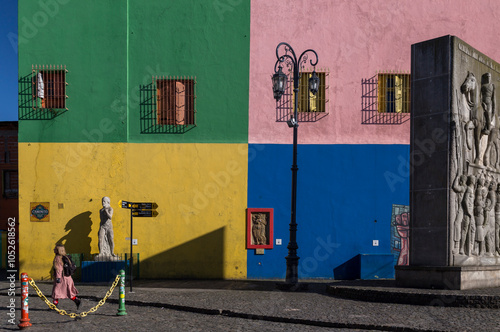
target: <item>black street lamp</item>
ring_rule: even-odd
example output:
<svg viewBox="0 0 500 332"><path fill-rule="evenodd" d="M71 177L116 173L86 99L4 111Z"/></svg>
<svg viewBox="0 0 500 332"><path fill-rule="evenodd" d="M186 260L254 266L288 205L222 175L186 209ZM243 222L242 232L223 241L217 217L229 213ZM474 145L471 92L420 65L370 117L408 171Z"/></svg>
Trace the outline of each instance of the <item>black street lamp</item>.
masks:
<svg viewBox="0 0 500 332"><path fill-rule="evenodd" d="M297 173L298 169L297 164L298 108L298 104L299 80L301 75L300 70L308 60L308 53L313 53L316 61L310 60L310 65L315 67L318 61L318 55L314 50L308 49L301 54L297 59L295 52L288 43L283 42L278 44L276 51L277 60L274 69L275 73L272 78L274 98L278 101L285 91L287 82L287 77L282 71L282 63L286 64L293 71L294 95L294 111L293 115L287 122L288 126L293 128L293 152L292 179L291 213L290 232L290 238L288 246L288 255L286 259L287 266L285 283L279 288L289 289L298 288L298 262L299 258L297 254L298 245L296 241L297 223L296 224L297 190ZM309 91L315 95L318 90L320 81L314 70L312 75L309 79ZM280 48L284 49L284 54L280 55Z"/></svg>

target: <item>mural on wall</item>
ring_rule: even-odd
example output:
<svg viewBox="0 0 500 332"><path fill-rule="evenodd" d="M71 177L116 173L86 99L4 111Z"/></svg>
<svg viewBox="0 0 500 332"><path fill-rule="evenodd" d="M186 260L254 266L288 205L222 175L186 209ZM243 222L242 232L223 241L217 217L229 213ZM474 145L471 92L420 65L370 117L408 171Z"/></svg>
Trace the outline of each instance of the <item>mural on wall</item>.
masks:
<svg viewBox="0 0 500 332"><path fill-rule="evenodd" d="M409 233L409 206L403 205L397 205L393 204L392 210L391 227L391 251L395 258L395 265L409 265L409 241L408 237Z"/></svg>
<svg viewBox="0 0 500 332"><path fill-rule="evenodd" d="M452 142L450 155L451 167L450 183L452 184L450 192L450 206L451 210L450 227L452 231L451 251L455 258L455 262L460 264L475 263L470 258L478 258L500 256L500 160L499 137L498 133L500 124L496 104L496 91L495 82L500 80L498 69L498 64L480 54L465 44L459 44L458 48L464 70L456 76L461 90L456 92L455 107L451 115ZM470 66L481 62L482 66ZM489 260L482 263L489 264Z"/></svg>

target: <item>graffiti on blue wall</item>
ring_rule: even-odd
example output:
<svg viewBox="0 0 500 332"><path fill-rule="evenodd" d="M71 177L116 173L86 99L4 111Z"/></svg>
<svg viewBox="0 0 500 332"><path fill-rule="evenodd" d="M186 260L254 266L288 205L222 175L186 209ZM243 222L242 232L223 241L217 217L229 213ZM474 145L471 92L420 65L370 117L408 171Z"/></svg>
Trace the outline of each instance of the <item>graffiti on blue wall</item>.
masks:
<svg viewBox="0 0 500 332"><path fill-rule="evenodd" d="M409 241L408 237L409 229L409 206L403 205L397 205L393 204L392 208L391 229L391 250L395 258L395 265L409 265Z"/></svg>

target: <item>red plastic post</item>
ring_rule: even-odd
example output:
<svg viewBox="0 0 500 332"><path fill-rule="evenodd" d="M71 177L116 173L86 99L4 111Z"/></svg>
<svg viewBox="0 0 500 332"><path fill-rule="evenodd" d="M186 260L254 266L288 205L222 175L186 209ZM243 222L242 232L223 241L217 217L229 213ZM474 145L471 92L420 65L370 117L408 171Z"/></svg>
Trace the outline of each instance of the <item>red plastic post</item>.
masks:
<svg viewBox="0 0 500 332"><path fill-rule="evenodd" d="M29 327L33 325L30 322L29 316L28 295L28 285L29 279L27 274L22 272L21 277L21 301L22 299L21 308L21 315L20 324L18 324L19 329L24 329Z"/></svg>

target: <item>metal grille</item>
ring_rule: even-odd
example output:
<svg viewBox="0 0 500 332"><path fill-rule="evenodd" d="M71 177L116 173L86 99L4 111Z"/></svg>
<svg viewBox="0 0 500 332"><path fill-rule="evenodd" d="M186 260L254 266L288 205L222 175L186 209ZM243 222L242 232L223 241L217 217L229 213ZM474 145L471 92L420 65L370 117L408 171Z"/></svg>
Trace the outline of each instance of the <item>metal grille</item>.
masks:
<svg viewBox="0 0 500 332"><path fill-rule="evenodd" d="M321 69L316 72L320 80L320 85L316 96L309 92L308 81L312 74L312 70L303 72L300 74L298 98L298 122L315 122L328 115L329 97L329 70ZM285 122L289 120L293 114L294 110L293 77L291 71L288 76L286 89L280 100L276 101L276 122Z"/></svg>
<svg viewBox="0 0 500 332"><path fill-rule="evenodd" d="M410 74L400 73L380 73L368 79L362 79L362 98L361 102L362 110L362 124L401 124L409 120L410 110L410 98L411 94L410 87Z"/></svg>
<svg viewBox="0 0 500 332"><path fill-rule="evenodd" d="M19 81L19 119L24 120L30 120L28 119L39 120L52 119L56 116L68 110L66 103L67 96L66 93L66 87L68 84L66 81L66 73L68 72L65 66L61 65L33 65L31 74L21 77Z"/></svg>
<svg viewBox="0 0 500 332"><path fill-rule="evenodd" d="M6 198L17 198L18 196L18 171L16 170L3 170L2 173L2 187L3 197Z"/></svg>
<svg viewBox="0 0 500 332"><path fill-rule="evenodd" d="M151 85L141 86L141 133L183 133L196 126L196 77L163 77L154 76Z"/></svg>
<svg viewBox="0 0 500 332"><path fill-rule="evenodd" d="M89 282L108 282L114 279L120 270L125 269L127 276L130 272L130 254L128 253L116 254L116 257L114 261L109 261L105 258L100 260L97 254L91 254L75 253L70 255L77 268L73 277L74 281ZM137 280L140 276L140 257L139 253L134 253L132 277Z"/></svg>
<svg viewBox="0 0 500 332"><path fill-rule="evenodd" d="M17 165L18 161L18 147L17 130L15 134L4 133L5 135L0 136L0 164L8 164Z"/></svg>
<svg viewBox="0 0 500 332"><path fill-rule="evenodd" d="M378 111L384 113L410 113L410 74L405 74L378 73Z"/></svg>

